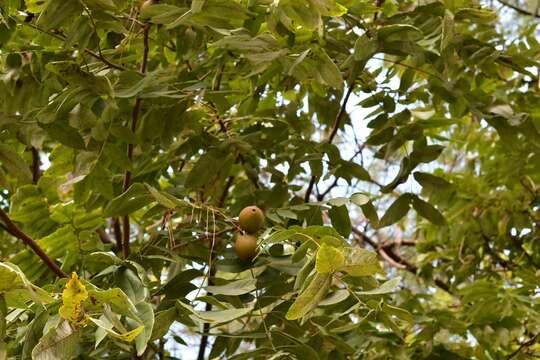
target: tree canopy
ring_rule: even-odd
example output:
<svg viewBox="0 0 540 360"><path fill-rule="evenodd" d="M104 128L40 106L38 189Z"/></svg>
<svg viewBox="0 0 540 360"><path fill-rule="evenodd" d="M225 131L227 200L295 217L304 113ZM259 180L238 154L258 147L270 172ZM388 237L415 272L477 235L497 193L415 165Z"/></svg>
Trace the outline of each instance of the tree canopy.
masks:
<svg viewBox="0 0 540 360"><path fill-rule="evenodd" d="M497 5L474 1L336 0L0 0L0 359L375 359L528 359L540 356L540 105L538 6L502 1Z"/></svg>

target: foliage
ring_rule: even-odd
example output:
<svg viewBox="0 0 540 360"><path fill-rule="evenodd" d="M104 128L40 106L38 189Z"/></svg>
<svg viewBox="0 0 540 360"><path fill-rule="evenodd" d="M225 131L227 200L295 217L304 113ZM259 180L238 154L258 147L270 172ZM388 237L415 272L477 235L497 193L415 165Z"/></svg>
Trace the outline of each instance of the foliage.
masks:
<svg viewBox="0 0 540 360"><path fill-rule="evenodd" d="M1 0L0 5L0 187L0 259L0 359L184 358L199 351L199 358L243 359L525 359L540 355L540 283L540 128L537 23L522 16L510 19L475 1L255 0L170 0L142 2L121 0ZM239 231L237 216L245 206L260 206L266 217L265 228L258 233L258 256L242 262L234 252L234 237Z"/></svg>

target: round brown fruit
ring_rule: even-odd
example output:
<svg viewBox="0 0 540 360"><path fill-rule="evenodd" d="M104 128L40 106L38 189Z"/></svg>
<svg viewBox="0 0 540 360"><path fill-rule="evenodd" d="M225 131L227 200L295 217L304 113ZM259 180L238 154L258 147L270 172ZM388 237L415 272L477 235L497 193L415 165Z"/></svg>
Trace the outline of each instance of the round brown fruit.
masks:
<svg viewBox="0 0 540 360"><path fill-rule="evenodd" d="M243 208L239 215L239 226L245 231L252 234L255 233L263 227L265 221L265 217L261 209L256 206L250 206Z"/></svg>
<svg viewBox="0 0 540 360"><path fill-rule="evenodd" d="M248 261L254 258L257 252L257 240L255 236L247 234L237 234L235 242L235 251L237 255L240 259L244 261Z"/></svg>

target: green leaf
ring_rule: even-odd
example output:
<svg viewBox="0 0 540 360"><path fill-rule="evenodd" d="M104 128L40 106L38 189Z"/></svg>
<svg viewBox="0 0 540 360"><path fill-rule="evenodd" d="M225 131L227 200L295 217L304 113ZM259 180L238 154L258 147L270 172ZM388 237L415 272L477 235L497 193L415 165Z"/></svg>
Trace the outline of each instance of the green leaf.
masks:
<svg viewBox="0 0 540 360"><path fill-rule="evenodd" d="M129 316L138 321L137 310L135 306L127 296L122 290L118 288L114 288L106 290L101 290L91 286L88 291L90 303L96 305L101 305L105 304L109 305L114 312L123 315ZM86 283L87 288L90 283ZM87 307L91 304L86 304Z"/></svg>
<svg viewBox="0 0 540 360"><path fill-rule="evenodd" d="M416 41L423 38L423 34L421 30L414 26L407 24L392 24L379 28L378 33L378 38L383 41L387 42L398 41Z"/></svg>
<svg viewBox="0 0 540 360"><path fill-rule="evenodd" d="M349 203L349 199L345 197L337 197L339 198L335 198L328 200L328 204L337 207L343 206Z"/></svg>
<svg viewBox="0 0 540 360"><path fill-rule="evenodd" d="M215 311L196 311L189 306L179 301L175 303L182 309L186 310L191 313L198 318L206 322L213 323L226 323L235 320L244 316L253 310L249 308L238 308L230 309Z"/></svg>
<svg viewBox="0 0 540 360"><path fill-rule="evenodd" d="M152 305L146 302L141 302L136 305L138 317L142 320L142 323L144 328L142 332L135 338L135 345L138 356L142 356L146 349L149 341L152 335L155 321L154 317L154 313Z"/></svg>
<svg viewBox="0 0 540 360"><path fill-rule="evenodd" d="M344 263L339 270L347 273L352 276L368 276L383 272L376 253L360 248L354 248L348 247L340 249L345 259Z"/></svg>
<svg viewBox="0 0 540 360"><path fill-rule="evenodd" d="M165 192L161 192L157 190L151 186L145 183L146 188L150 194L159 204L171 209L188 206L190 205L188 202L178 199L171 195Z"/></svg>
<svg viewBox="0 0 540 360"><path fill-rule="evenodd" d="M324 83L334 88L342 89L344 85L341 73L338 67L334 62L322 48L317 48L312 51L318 56L319 60L317 71L318 71Z"/></svg>
<svg viewBox="0 0 540 360"><path fill-rule="evenodd" d="M46 30L59 27L63 24L72 20L73 19L78 17L82 11L82 7L79 2L75 1L51 0L47 0L45 9L40 14L38 18L37 25Z"/></svg>
<svg viewBox="0 0 540 360"><path fill-rule="evenodd" d="M410 323L414 323L414 319L410 312L405 309L393 306L386 303L383 303L382 308L385 313L389 315L393 315L401 319Z"/></svg>
<svg viewBox="0 0 540 360"><path fill-rule="evenodd" d="M363 193L355 193L350 196L350 201L356 205L361 207L362 206L366 204L370 201L369 197Z"/></svg>
<svg viewBox="0 0 540 360"><path fill-rule="evenodd" d="M331 220L333 226L342 236L347 237L350 235L352 228L347 207L343 205L338 207L334 206L327 211Z"/></svg>
<svg viewBox="0 0 540 360"><path fill-rule="evenodd" d="M317 252L316 259L316 269L318 273L332 273L339 270L345 263L345 259L343 255L339 249L332 246L326 244L322 244Z"/></svg>
<svg viewBox="0 0 540 360"><path fill-rule="evenodd" d="M19 267L11 263L4 262L0 262L0 293L8 307L23 308L27 308L27 303L31 301L38 304L45 304L54 302L53 297L47 292L31 283L26 277Z"/></svg>
<svg viewBox="0 0 540 360"><path fill-rule="evenodd" d="M399 196L390 206L379 222L379 227L385 227L393 224L397 222L407 214L410 208L411 194L406 193Z"/></svg>
<svg viewBox="0 0 540 360"><path fill-rule="evenodd" d="M378 50L378 44L376 40L371 38L364 34L357 39L354 46L354 58L358 61L365 62L371 58Z"/></svg>
<svg viewBox="0 0 540 360"><path fill-rule="evenodd" d="M163 338L168 332L171 326L177 317L177 312L175 306L168 309L157 313L155 319L151 337L150 339L151 341Z"/></svg>
<svg viewBox="0 0 540 360"><path fill-rule="evenodd" d="M44 129L51 138L68 147L75 149L82 150L86 148L84 140L78 131L78 130L70 126L65 122L56 121L56 122L45 124L40 124L40 127Z"/></svg>
<svg viewBox="0 0 540 360"><path fill-rule="evenodd" d="M414 175L415 180L425 189L431 192L439 190L444 190L448 189L451 185L448 181L442 178L428 173L420 172L415 172Z"/></svg>
<svg viewBox="0 0 540 360"><path fill-rule="evenodd" d="M440 145L429 145L416 149L411 153L410 158L413 162L418 163L428 163L438 158L441 153L445 147Z"/></svg>
<svg viewBox="0 0 540 360"><path fill-rule="evenodd" d="M350 295L349 291L345 289L339 289L335 291L331 294L331 295L323 299L319 304L319 306L331 306L339 303L347 299Z"/></svg>
<svg viewBox="0 0 540 360"><path fill-rule="evenodd" d="M41 310L43 311L38 311L36 315L29 325L26 333L24 337L24 342L22 354L21 359L30 359L31 357L32 351L39 341L43 334L43 330L46 323L49 318L49 313L45 310Z"/></svg>
<svg viewBox="0 0 540 360"><path fill-rule="evenodd" d="M397 277L387 281L380 286L378 288L366 291L362 291L356 292L357 294L362 295L381 295L394 292L401 282L401 277Z"/></svg>
<svg viewBox="0 0 540 360"><path fill-rule="evenodd" d="M114 338L127 342L132 342L144 331L144 326L139 326L132 330L123 332L119 332L114 330L114 326L104 315L100 319L89 317L89 320L101 329L105 331L108 335Z"/></svg>
<svg viewBox="0 0 540 360"><path fill-rule="evenodd" d="M149 193L145 185L140 183L133 183L126 191L109 202L104 209L104 216L109 217L127 215L149 204L154 201L154 197Z"/></svg>
<svg viewBox="0 0 540 360"><path fill-rule="evenodd" d="M80 332L72 328L68 321L61 321L57 327L51 327L43 336L35 347L32 352L32 360L56 360L63 359L67 360L76 356L79 352Z"/></svg>
<svg viewBox="0 0 540 360"><path fill-rule="evenodd" d="M412 203L413 207L417 212L417 213L431 222L436 225L442 226L446 224L446 221L441 213L432 205L416 196L412 196Z"/></svg>
<svg viewBox="0 0 540 360"><path fill-rule="evenodd" d="M454 16L455 21L461 21L468 20L479 23L491 23L497 19L497 14L495 11L487 9L468 8L464 8L457 11Z"/></svg>
<svg viewBox="0 0 540 360"><path fill-rule="evenodd" d="M328 291L330 287L332 275L330 274L322 274L318 273L317 272L308 286L296 299L287 312L286 317L287 320L295 320L303 317L313 310L324 297Z"/></svg>
<svg viewBox="0 0 540 360"><path fill-rule="evenodd" d="M369 221L371 226L376 228L379 227L379 220L377 212L371 200L366 203L362 205L361 206L362 212L364 215Z"/></svg>
<svg viewBox="0 0 540 360"><path fill-rule="evenodd" d="M0 144L0 163L5 167L7 171L15 177L22 183L31 183L32 179L32 174L30 168L22 158L10 147L4 144Z"/></svg>
<svg viewBox="0 0 540 360"><path fill-rule="evenodd" d="M239 280L228 283L224 285L207 286L207 291L213 294L235 296L249 293L256 289L257 279L245 279L243 280Z"/></svg>

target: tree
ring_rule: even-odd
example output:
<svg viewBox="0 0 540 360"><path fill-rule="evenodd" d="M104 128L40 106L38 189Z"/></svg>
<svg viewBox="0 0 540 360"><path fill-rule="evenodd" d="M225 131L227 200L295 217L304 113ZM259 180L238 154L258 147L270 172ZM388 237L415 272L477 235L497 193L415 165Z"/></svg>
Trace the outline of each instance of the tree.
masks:
<svg viewBox="0 0 540 360"><path fill-rule="evenodd" d="M0 1L1 82L0 87L0 228L0 359L136 358L323 359L527 359L540 356L540 238L540 124L537 23L522 12L500 14L475 1L437 2L338 0L148 0L144 2L119 0ZM236 218L243 208L254 205L264 210L265 227L257 233L257 257L235 255L234 240L242 231Z"/></svg>

